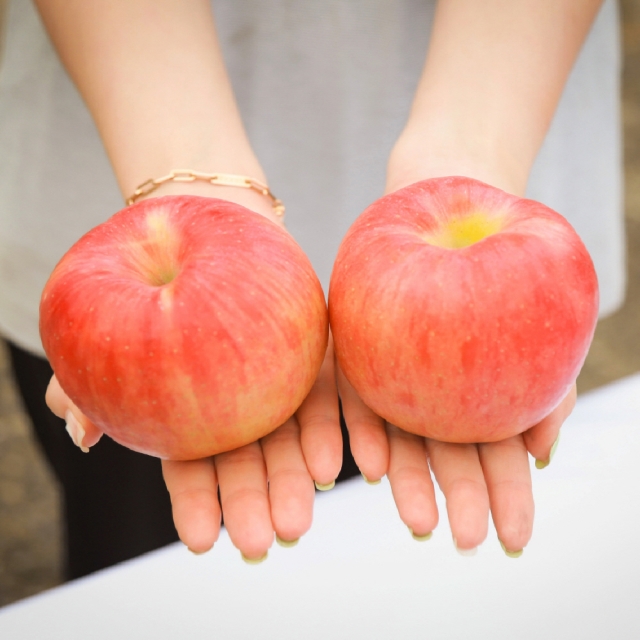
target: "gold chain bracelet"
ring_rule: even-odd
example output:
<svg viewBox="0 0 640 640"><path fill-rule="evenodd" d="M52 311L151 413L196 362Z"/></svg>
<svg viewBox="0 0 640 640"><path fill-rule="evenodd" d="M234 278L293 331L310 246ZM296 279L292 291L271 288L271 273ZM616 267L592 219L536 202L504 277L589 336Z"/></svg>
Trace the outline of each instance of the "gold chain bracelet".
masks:
<svg viewBox="0 0 640 640"><path fill-rule="evenodd" d="M182 182L204 181L213 185L237 187L251 189L270 199L274 214L280 218L284 216L285 208L281 200L275 197L267 185L247 176L220 173L210 174L189 170L173 170L168 174L156 179L150 179L140 184L126 201L126 205L132 205L140 198L148 195L164 184L171 181Z"/></svg>

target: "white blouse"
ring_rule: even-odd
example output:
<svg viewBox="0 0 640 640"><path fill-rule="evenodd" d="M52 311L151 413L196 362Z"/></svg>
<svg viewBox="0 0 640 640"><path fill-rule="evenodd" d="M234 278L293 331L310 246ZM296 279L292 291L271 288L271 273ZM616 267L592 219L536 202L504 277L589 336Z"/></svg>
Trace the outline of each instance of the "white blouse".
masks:
<svg viewBox="0 0 640 640"><path fill-rule="evenodd" d="M326 290L333 261L342 236L360 212L383 193L387 157L404 124L424 60L435 0L270 0L266 12L264 0L212 0L225 57L248 132L274 192L287 204L287 227L309 255ZM90 116L57 57L30 0L11 0L5 20L5 44L0 75L0 334L36 354L43 354L38 332L38 309L41 290L58 259L81 235L124 206L115 179ZM559 211L576 227L594 258L601 288L601 314L611 313L622 303L624 291L619 25L615 0L606 0L568 82L550 132L534 168L527 194ZM205 171L225 170L221 167L196 167Z"/></svg>

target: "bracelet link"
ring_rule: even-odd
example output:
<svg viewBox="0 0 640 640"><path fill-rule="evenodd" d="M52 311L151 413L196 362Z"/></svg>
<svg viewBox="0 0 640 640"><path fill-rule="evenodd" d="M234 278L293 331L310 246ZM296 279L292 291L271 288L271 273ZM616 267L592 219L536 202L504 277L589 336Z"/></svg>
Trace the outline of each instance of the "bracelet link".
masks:
<svg viewBox="0 0 640 640"><path fill-rule="evenodd" d="M210 177L209 182L214 185L227 186L231 186L243 188L251 188L251 179L245 176L230 174L226 174L218 173L220 174L215 174Z"/></svg>
<svg viewBox="0 0 640 640"><path fill-rule="evenodd" d="M187 170L175 170L171 172L172 177L171 179L176 182L194 182L197 178L194 172Z"/></svg>
<svg viewBox="0 0 640 640"><path fill-rule="evenodd" d="M139 185L130 197L126 199L126 204L131 205L141 198L153 192L163 184L170 181L181 182L193 182L197 180L204 181L216 186L227 186L251 189L270 199L274 213L277 217L282 218L285 212L285 207L281 200L275 197L267 185L247 176L221 173L211 174L185 169L177 169L162 177L155 179L149 179Z"/></svg>

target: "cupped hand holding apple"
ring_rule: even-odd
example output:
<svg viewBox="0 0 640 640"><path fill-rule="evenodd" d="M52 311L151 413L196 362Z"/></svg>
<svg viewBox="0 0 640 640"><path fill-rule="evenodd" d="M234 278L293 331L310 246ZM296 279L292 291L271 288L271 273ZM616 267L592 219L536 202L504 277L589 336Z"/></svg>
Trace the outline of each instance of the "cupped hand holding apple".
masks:
<svg viewBox="0 0 640 640"><path fill-rule="evenodd" d="M47 287L43 305L44 336L50 359L70 394L79 401L86 414L69 398L54 375L46 399L53 412L66 419L70 435L84 451L97 442L104 431L130 447L164 457L162 470L171 496L175 525L182 540L194 553L208 550L218 537L221 517L218 488L229 536L247 560L263 559L275 536L283 544L295 542L311 525L315 483L330 486L340 470L342 448L332 351L326 349L326 310L319 286L310 273L296 296L278 300L278 294L285 293L291 271L279 264L273 273L274 255L264 257L264 279L247 278L234 286L262 299L255 305L230 293L227 300L217 300L218 308L246 326L226 326L233 340L215 340L209 335L202 339L195 361L188 362L194 351L182 338L176 341L167 326L159 335L169 337L153 344L153 331L127 326L126 315L108 329L93 321L90 331L79 331L81 309L92 293L75 291L66 301L59 299L66 286L55 288L55 281L65 277L63 265ZM156 306L175 331L196 333L199 326L208 332L224 330L206 318L211 309L194 301L176 279L176 286L170 286L176 265L162 261L164 281L144 288L152 295L151 305L137 312L146 327ZM178 198L186 207L174 217L165 215L177 201L151 200L137 206L151 216L150 232L153 242L128 247L135 273L120 276L150 279L148 266L157 261L158 242L178 251L184 229L169 228L176 220L188 227L189 207L200 199ZM103 353L92 362L82 361L94 340L106 340L105 353L116 343L120 351L149 351L159 362L146 371L154 379L142 380L133 368L141 353L128 362L126 352L110 363ZM224 353L210 353L215 344L243 353L246 361L255 361L257 370L241 366L236 374L255 378L242 384L233 379L234 366L225 368ZM251 244L251 213L248 220L217 221L217 232L232 236L229 242ZM264 246L269 253L293 244L288 235L254 218L253 227L274 235ZM205 242L194 251L200 260L216 261ZM247 313L260 316L254 326L265 324L263 335L253 335ZM271 312L283 323L300 322L299 328L268 326ZM294 310L289 318L281 303L299 305L305 298L310 307ZM162 375L175 386L188 374L186 389L163 388ZM74 321L77 346L62 324ZM248 203L269 218L271 211L255 201ZM208 235L201 220L195 240ZM120 215L120 231L127 226L127 212ZM248 281L265 287L262 291L252 291ZM242 386L252 395L263 393L263 397L243 397ZM192 296L206 285L196 280ZM105 286L96 299L96 307L109 287ZM180 318L180 302L189 308ZM278 333L292 344L278 343ZM75 315L63 307L75 305ZM137 424L138 429L128 429L127 422ZM104 246L108 239L93 237ZM276 259L286 259L289 248ZM292 352L301 361L292 363ZM278 310L263 308L272 303ZM233 260L228 253L221 261ZM137 301L144 308L144 296Z"/></svg>
<svg viewBox="0 0 640 640"><path fill-rule="evenodd" d="M387 167L387 195L425 179L447 176L468 176L522 197L571 69L599 7L599 3L562 2L554 4L554 12L535 12L535 3L476 3L440 2L435 13L427 57L406 124L394 146ZM543 466L549 462L562 424L575 403L576 390L572 380L565 380L565 396L555 408L551 402L527 430L498 441L475 444L466 442L448 443L397 429L367 406L350 384L341 372L337 373L344 416L349 429L352 452L363 474L373 482L387 472L401 518L417 536L427 536L438 521L430 468L445 495L449 520L456 545L463 550L474 549L486 537L490 510L505 551L517 555L530 539L534 513L528 452ZM414 355L407 335L395 335L391 340L402 347L409 363ZM518 362L517 344L505 344L503 359ZM413 391L403 401L409 404L417 398ZM530 388L528 392L541 398L547 394ZM385 257L371 254L369 261L379 261ZM386 313L394 313L392 296ZM392 376L394 362L385 363ZM461 409L470 400L460 397ZM383 327L386 318L379 317L378 326ZM413 238L418 251L421 238ZM384 265L380 265L380 278L384 278ZM333 335L338 346L336 326Z"/></svg>
<svg viewBox="0 0 640 640"><path fill-rule="evenodd" d="M354 458L369 481L388 474L401 518L418 538L428 536L439 521L429 466L444 493L455 544L460 551L473 550L486 536L489 510L493 517L500 540L508 553L518 555L531 537L533 505L527 450L544 466L549 459L561 425L575 404L575 380L591 340L597 316L597 284L593 266L584 246L566 221L542 205L516 197L469 178L440 178L411 185L375 202L352 226L338 253L329 295L330 317L339 367L338 382Z"/></svg>

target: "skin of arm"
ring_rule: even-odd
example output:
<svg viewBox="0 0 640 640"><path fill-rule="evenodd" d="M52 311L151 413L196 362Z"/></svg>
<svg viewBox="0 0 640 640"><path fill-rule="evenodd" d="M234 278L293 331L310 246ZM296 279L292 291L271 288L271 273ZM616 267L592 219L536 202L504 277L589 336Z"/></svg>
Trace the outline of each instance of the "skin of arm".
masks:
<svg viewBox="0 0 640 640"><path fill-rule="evenodd" d="M247 175L262 182L266 179L245 132L222 57L209 2L205 0L190 0L187 11L181 0L36 0L37 7L61 59L91 112L113 167L123 196L129 196L142 181L162 176L172 169L189 169ZM261 196L248 191L196 183L186 185L169 183L153 194L192 193L229 199L232 190L235 201L270 216L270 208Z"/></svg>
<svg viewBox="0 0 640 640"><path fill-rule="evenodd" d="M225 68L208 0L95 0L37 0L38 9L61 59L92 114L125 198L146 179L161 177L175 168L246 175L266 184L264 173L248 141ZM295 417L261 441L205 460L187 462L163 461L163 471L172 502L174 521L181 539L195 553L209 550L219 535L221 513L217 495L219 487L227 531L233 543L249 561L264 558L275 536L291 543L311 527L315 483L329 485L341 468L342 444L332 358L327 358L315 385ZM152 195L187 194L217 197L241 204L276 221L269 199L251 190L199 183L168 182ZM72 403L53 377L46 398L51 409L69 424L77 445L92 446L102 435Z"/></svg>
<svg viewBox="0 0 640 640"><path fill-rule="evenodd" d="M428 54L407 123L392 152L388 166L387 193L427 177L459 174L479 179L516 194L523 195L530 171L550 124L569 74L602 2L598 0L440 0L437 6Z"/></svg>
<svg viewBox="0 0 640 640"><path fill-rule="evenodd" d="M389 157L386 193L430 177L461 175L476 178L520 196L524 195L530 170L548 129L570 71L601 4L601 0L440 0L437 6L429 49L407 123ZM388 475L401 518L416 536L426 536L439 522L429 466L447 500L447 511L456 548L469 551L485 540L490 510L505 551L519 553L531 538L534 509L527 452L536 458L541 466L548 463L561 426L575 404L575 388L549 416L519 437L488 445L454 445L416 438L384 423L361 402L342 374L337 374L345 419L349 428L352 451L360 469L370 481Z"/></svg>

